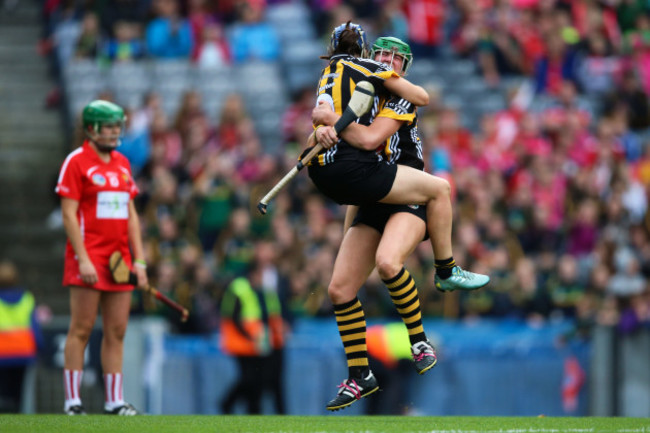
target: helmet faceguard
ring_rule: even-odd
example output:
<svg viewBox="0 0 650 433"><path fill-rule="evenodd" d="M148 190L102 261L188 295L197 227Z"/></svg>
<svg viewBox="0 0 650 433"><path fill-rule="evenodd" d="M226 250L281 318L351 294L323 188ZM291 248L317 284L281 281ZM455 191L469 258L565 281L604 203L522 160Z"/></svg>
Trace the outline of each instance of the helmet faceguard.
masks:
<svg viewBox="0 0 650 433"><path fill-rule="evenodd" d="M351 30L355 32L357 36L357 45L359 49L360 57L364 58L368 57L369 50L368 49L368 44L365 32L361 26L361 25L350 22L348 22L338 26L332 31L330 43L330 53L335 53L339 45L340 37L344 30Z"/></svg>
<svg viewBox="0 0 650 433"><path fill-rule="evenodd" d="M372 47L371 57L375 58L377 54L389 53L392 55L391 62L395 55L400 56L403 60L402 67L402 71L395 71L405 76L413 61L413 56L409 45L400 39L393 37L379 37L374 43Z"/></svg>
<svg viewBox="0 0 650 433"><path fill-rule="evenodd" d="M100 151L109 151L114 149L120 144L119 141L125 129L125 118L124 110L119 106L113 103L102 100L95 100L84 107L82 114L82 122L85 135L96 144ZM103 126L114 126L116 125L120 127L120 134L116 135L104 135L100 133ZM113 145L114 141L117 144Z"/></svg>

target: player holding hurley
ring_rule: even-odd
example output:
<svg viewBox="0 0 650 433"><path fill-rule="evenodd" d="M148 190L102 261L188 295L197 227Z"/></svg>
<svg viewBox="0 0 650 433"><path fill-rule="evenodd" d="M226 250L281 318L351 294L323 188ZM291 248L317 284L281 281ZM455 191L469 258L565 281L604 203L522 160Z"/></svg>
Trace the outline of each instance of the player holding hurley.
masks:
<svg viewBox="0 0 650 433"><path fill-rule="evenodd" d="M133 201L138 191L132 176L129 161L115 150L124 127L125 116L122 108L108 101L96 100L85 106L82 115L83 130L87 138L83 145L69 154L62 165L55 192L60 196L64 226L68 240L66 247L63 284L70 288L70 323L64 350L64 380L65 398L64 413L71 415L85 415L80 393L85 350L99 310L101 310L103 335L101 346L101 360L105 385L105 400L104 413L129 416L138 414L137 410L123 399L123 342L128 322L133 285L114 283L109 268L109 255L119 250L127 264L131 265L131 250L136 258L133 262L139 288L148 285L139 221Z"/></svg>

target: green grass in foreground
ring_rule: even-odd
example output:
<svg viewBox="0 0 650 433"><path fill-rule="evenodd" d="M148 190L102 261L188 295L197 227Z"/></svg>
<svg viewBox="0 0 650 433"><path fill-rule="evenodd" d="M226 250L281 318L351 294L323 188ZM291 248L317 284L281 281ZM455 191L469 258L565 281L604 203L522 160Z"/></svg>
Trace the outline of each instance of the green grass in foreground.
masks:
<svg viewBox="0 0 650 433"><path fill-rule="evenodd" d="M66 433L84 432L157 433L177 432L188 433L304 433L466 433L471 432L514 433L558 433L565 432L650 433L650 419L632 418L596 418L482 417L414 417L374 416L370 417L354 416L156 416L124 417L100 415L78 416L72 417L64 415L0 415L0 433L33 433L37 432Z"/></svg>

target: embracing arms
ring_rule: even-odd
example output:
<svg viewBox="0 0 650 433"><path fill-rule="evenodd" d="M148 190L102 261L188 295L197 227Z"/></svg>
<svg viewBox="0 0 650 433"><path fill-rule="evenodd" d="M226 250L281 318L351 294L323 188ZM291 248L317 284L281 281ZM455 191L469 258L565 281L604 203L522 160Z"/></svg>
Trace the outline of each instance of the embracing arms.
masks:
<svg viewBox="0 0 650 433"><path fill-rule="evenodd" d="M351 145L364 150L373 150L383 143L399 129L404 122L386 117L379 117L369 126L367 126L356 123L350 124L346 129L342 131L341 136L345 141ZM335 124L340 116L332 110L326 102L322 102L312 111L312 120L314 124L330 126ZM315 133L316 140L327 148L334 144L339 140L332 128L318 128Z"/></svg>

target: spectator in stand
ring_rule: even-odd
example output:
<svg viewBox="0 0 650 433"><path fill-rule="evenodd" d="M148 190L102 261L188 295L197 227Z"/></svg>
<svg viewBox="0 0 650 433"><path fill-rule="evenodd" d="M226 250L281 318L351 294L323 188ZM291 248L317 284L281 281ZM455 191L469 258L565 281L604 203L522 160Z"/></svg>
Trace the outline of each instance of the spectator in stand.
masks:
<svg viewBox="0 0 650 433"><path fill-rule="evenodd" d="M65 0L52 9L48 24L51 34L50 39L43 42L43 48L46 53L52 45L56 50L57 69L66 65L75 57L75 50L77 42L81 33L81 25L80 23L82 15L74 0Z"/></svg>
<svg viewBox="0 0 650 433"><path fill-rule="evenodd" d="M650 41L646 40L647 34L643 34L648 31L648 19L646 19L641 21L646 29L638 31L641 33L630 36L630 42L631 48L627 56L625 57L624 66L626 70L634 71L640 81L641 87L646 94L650 94Z"/></svg>
<svg viewBox="0 0 650 433"><path fill-rule="evenodd" d="M94 59L98 57L101 52L102 42L98 18L96 14L88 11L84 16L81 25L81 31L76 44L74 54L76 58L87 58Z"/></svg>
<svg viewBox="0 0 650 433"><path fill-rule="evenodd" d="M650 11L649 7L645 2L636 0L621 0L617 7L617 15L619 27L624 34L634 29L636 26L637 19Z"/></svg>
<svg viewBox="0 0 650 433"><path fill-rule="evenodd" d="M647 94L643 90L639 79L634 70L627 70L623 72L621 84L606 97L605 104L606 110L609 111L622 107L627 113L630 129L637 131L650 127L650 107Z"/></svg>
<svg viewBox="0 0 650 433"><path fill-rule="evenodd" d="M198 45L198 41L200 41L202 36L204 27L209 24L215 21L215 16L213 12L214 5L212 1L209 2L205 0L186 0L184 3L187 9L187 15L192 31L193 40L197 42L192 53L192 58L195 58Z"/></svg>
<svg viewBox="0 0 650 433"><path fill-rule="evenodd" d="M18 273L15 265L11 261L3 260L0 264L0 413L21 413L23 390L28 367L34 363L36 359L38 346L42 346L42 337L36 317L35 299L32 293L18 286Z"/></svg>
<svg viewBox="0 0 650 433"><path fill-rule="evenodd" d="M647 191L641 183L631 175L628 165L624 163L618 163L612 181L611 187L614 194L620 194L621 198L621 202L627 214L631 224L639 224L643 223L648 207Z"/></svg>
<svg viewBox="0 0 650 433"><path fill-rule="evenodd" d="M133 112L130 120L131 128L133 131L138 133L146 131L148 132L151 126L153 119L155 113L162 109L161 100L160 96L155 91L148 91L143 98L142 106Z"/></svg>
<svg viewBox="0 0 650 433"><path fill-rule="evenodd" d="M197 65L204 68L218 68L231 63L232 59L229 45L224 35L223 27L218 22L212 22L206 24L202 29L201 36L196 40L200 41L197 45L197 49L193 58Z"/></svg>
<svg viewBox="0 0 650 433"><path fill-rule="evenodd" d="M593 115L591 112L591 107L585 104L583 100L579 99L575 83L568 80L563 80L557 95L549 100L542 108L541 119L542 126L546 134L553 140L558 140L560 136L566 132L570 122L577 121L579 130L587 130L591 122Z"/></svg>
<svg viewBox="0 0 650 433"><path fill-rule="evenodd" d="M511 289L513 291L515 301L525 320L532 322L542 322L549 316L552 307L552 303L548 294L540 284L538 270L536 263L530 258L521 258L516 262L514 272L514 277L511 281L512 284Z"/></svg>
<svg viewBox="0 0 650 433"><path fill-rule="evenodd" d="M485 11L479 2L464 0L458 4L461 17L459 24L452 34L452 39L451 44L458 55L465 57L471 57L476 51L479 44L483 38L487 37L489 33Z"/></svg>
<svg viewBox="0 0 650 433"><path fill-rule="evenodd" d="M645 227L641 224L631 226L630 231L630 247L635 255L640 260L641 264L642 273L646 279L647 279L650 274L650 236Z"/></svg>
<svg viewBox="0 0 650 433"><path fill-rule="evenodd" d="M510 8L502 6L496 9L494 22L490 27L488 34L484 35L478 45L478 61L485 79L488 84L495 87L499 82L502 76L507 76L521 73L525 68L524 60L525 60L521 47L518 42L511 33L512 21L517 21L517 17L513 18Z"/></svg>
<svg viewBox="0 0 650 433"><path fill-rule="evenodd" d="M215 135L220 147L227 151L234 151L238 148L242 141L242 135L247 130L252 129L252 121L246 112L243 100L239 94L234 93L229 95L224 103L219 121L215 131Z"/></svg>
<svg viewBox="0 0 650 433"><path fill-rule="evenodd" d="M146 29L146 43L148 54L154 57L167 59L190 58L194 43L191 26L188 20L180 16L178 0L154 0L153 6L156 17L148 25Z"/></svg>
<svg viewBox="0 0 650 433"><path fill-rule="evenodd" d="M572 1L570 5L572 17L576 28L583 39L593 34L600 34L607 40L607 44L612 47L617 51L620 51L621 43L621 33L617 23L616 13L613 8L603 2L591 0L592 1Z"/></svg>
<svg viewBox="0 0 650 433"><path fill-rule="evenodd" d="M615 273L610 279L607 286L607 291L612 294L618 297L624 299L632 296L641 294L646 288L647 284L641 273L640 264L638 258L633 254L631 250L626 247L619 247L614 254L615 264Z"/></svg>
<svg viewBox="0 0 650 433"><path fill-rule="evenodd" d="M581 87L588 93L595 95L603 95L608 93L614 88L615 82L615 77L619 76L622 65L621 59L613 54L612 50L607 47L605 38L601 35L597 34L590 35L586 41L586 55L582 60L578 72L578 76Z"/></svg>
<svg viewBox="0 0 650 433"><path fill-rule="evenodd" d="M207 160L202 171L195 179L193 185L193 192L196 202L198 218L197 227L197 234L205 253L215 251L215 245L223 230L227 228L230 216L236 204L236 198L232 184L227 180L233 176L234 164L231 158L220 155Z"/></svg>
<svg viewBox="0 0 650 433"><path fill-rule="evenodd" d="M224 4L229 2L226 1L216 2L204 0L189 0L187 3L188 17L192 30L193 39L195 42L191 57L199 66L211 68L218 67L231 62L230 49L224 35L224 30L214 11L220 7L214 3Z"/></svg>
<svg viewBox="0 0 650 433"><path fill-rule="evenodd" d="M533 72L535 63L544 53L544 46L543 35L556 30L553 27L553 18L550 12L537 11L533 8L527 8L519 9L519 14L517 18L510 21L509 32L517 43L523 57L521 61L521 73L530 74Z"/></svg>
<svg viewBox="0 0 650 433"><path fill-rule="evenodd" d="M182 97L180 107L177 112L174 123L174 130L178 132L185 143L190 129L193 124L198 123L207 128L208 124L208 119L202 107L202 98L199 92L192 90L187 90Z"/></svg>
<svg viewBox="0 0 650 433"><path fill-rule="evenodd" d="M254 249L255 243L251 231L251 217L247 209L241 207L233 210L230 215L228 229L222 233L218 242L218 247L221 254L218 258L220 265L220 272L231 277L238 275L245 271L252 263L254 256Z"/></svg>
<svg viewBox="0 0 650 433"><path fill-rule="evenodd" d="M554 305L554 309L561 312L564 317L570 318L574 318L577 312L578 306L585 293L585 287L580 281L580 276L578 263L575 257L568 254L565 254L557 259L558 267L557 274L552 276L546 284L546 289L549 293Z"/></svg>
<svg viewBox="0 0 650 433"><path fill-rule="evenodd" d="M215 142L209 139L209 132L208 125L200 121L194 121L188 125L187 132L184 140L184 144L182 160L183 168L189 179L194 180L199 176L204 169L208 161L215 158L219 158L219 152Z"/></svg>
<svg viewBox="0 0 650 433"><path fill-rule="evenodd" d="M564 41L561 35L553 33L546 36L546 55L537 61L535 67L535 83L536 93L546 93L554 95L560 91L562 80L568 80L576 82L577 78L577 57L574 52Z"/></svg>
<svg viewBox="0 0 650 433"><path fill-rule="evenodd" d="M282 117L282 129L285 142L294 142L301 146L306 142L309 135L313 130L311 118L311 112L316 103L315 95L311 87L306 87L296 92L293 97L293 102L285 111Z"/></svg>
<svg viewBox="0 0 650 433"><path fill-rule="evenodd" d="M182 155L182 140L180 134L169 125L168 117L162 110L158 110L154 113L151 125L151 137L152 159L170 169L178 168Z"/></svg>
<svg viewBox="0 0 650 433"><path fill-rule="evenodd" d="M145 53L145 48L144 43L141 39L141 28L139 23L124 21L117 21L114 26L114 37L109 39L104 48L104 55L110 60L120 62L135 60L143 57Z"/></svg>
<svg viewBox="0 0 650 433"><path fill-rule="evenodd" d="M629 125L628 112L621 106L620 106L612 112L610 117L614 134L621 142L625 154L625 158L627 162L633 163L639 160L643 153L644 145L639 135L629 129Z"/></svg>
<svg viewBox="0 0 650 433"><path fill-rule="evenodd" d="M436 148L444 149L451 159L453 168L457 163L456 157L471 151L471 133L461 125L458 110L448 106L441 114L438 126L437 136L435 140Z"/></svg>
<svg viewBox="0 0 650 433"><path fill-rule="evenodd" d="M255 60L268 62L272 62L279 59L280 51L280 45L278 37L275 31L271 25L264 21L264 15L266 4L266 0L245 0L238 3L239 21L232 27L231 40L232 55L235 63L242 63Z"/></svg>
<svg viewBox="0 0 650 433"><path fill-rule="evenodd" d="M241 145L241 153L235 173L235 176L244 184L258 183L269 178L274 166L274 159L269 155L265 155L262 150L260 141L254 131L250 131L245 137Z"/></svg>
<svg viewBox="0 0 650 433"><path fill-rule="evenodd" d="M574 204L577 208L576 215L571 218L568 227L568 232L566 238L566 253L577 259L581 278L584 278L588 271L593 265L593 258L589 255L595 250L599 237L598 224L599 210L597 202L592 199L586 199Z"/></svg>

